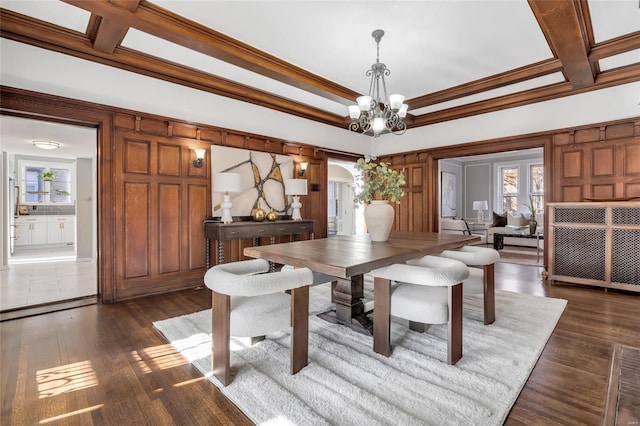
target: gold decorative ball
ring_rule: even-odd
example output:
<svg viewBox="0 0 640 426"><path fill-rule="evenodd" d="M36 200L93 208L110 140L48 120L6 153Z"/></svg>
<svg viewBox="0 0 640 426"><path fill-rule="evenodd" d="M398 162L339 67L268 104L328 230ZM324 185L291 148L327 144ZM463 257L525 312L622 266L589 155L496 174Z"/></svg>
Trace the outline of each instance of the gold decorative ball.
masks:
<svg viewBox="0 0 640 426"><path fill-rule="evenodd" d="M259 208L252 210L252 214L251 214L254 221L262 221L264 220L266 216L266 212L260 208Z"/></svg>
<svg viewBox="0 0 640 426"><path fill-rule="evenodd" d="M266 217L268 221L273 221L277 220L277 215L276 213L272 208L269 213L267 213Z"/></svg>

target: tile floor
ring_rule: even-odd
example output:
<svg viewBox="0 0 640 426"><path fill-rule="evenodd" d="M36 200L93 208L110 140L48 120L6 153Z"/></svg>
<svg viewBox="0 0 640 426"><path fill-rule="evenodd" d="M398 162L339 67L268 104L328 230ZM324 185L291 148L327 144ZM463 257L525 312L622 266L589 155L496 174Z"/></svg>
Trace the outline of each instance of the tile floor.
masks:
<svg viewBox="0 0 640 426"><path fill-rule="evenodd" d="M4 270L0 271L0 311L13 309L93 295L97 295L97 269L95 261L77 262L73 253L73 248L69 249L64 248L53 253L50 249L43 251L30 249L21 251L16 251L9 261L9 268Z"/></svg>

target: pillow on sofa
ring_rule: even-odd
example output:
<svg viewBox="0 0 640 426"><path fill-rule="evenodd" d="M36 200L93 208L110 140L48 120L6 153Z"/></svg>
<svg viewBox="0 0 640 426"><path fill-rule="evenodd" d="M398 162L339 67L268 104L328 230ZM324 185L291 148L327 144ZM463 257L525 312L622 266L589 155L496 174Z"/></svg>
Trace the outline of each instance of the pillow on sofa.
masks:
<svg viewBox="0 0 640 426"><path fill-rule="evenodd" d="M524 226L529 224L529 219L528 219L521 213L514 215L508 212L507 217L507 225L518 226Z"/></svg>
<svg viewBox="0 0 640 426"><path fill-rule="evenodd" d="M505 227L507 224L507 220L506 213L502 215L498 214L495 212L493 212L493 221L492 226L495 227Z"/></svg>

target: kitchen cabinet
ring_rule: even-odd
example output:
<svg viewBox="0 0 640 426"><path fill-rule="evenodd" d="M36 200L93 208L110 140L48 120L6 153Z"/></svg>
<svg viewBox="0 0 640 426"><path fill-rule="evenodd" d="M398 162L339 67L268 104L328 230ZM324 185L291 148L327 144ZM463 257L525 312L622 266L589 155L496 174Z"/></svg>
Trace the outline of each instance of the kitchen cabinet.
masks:
<svg viewBox="0 0 640 426"><path fill-rule="evenodd" d="M75 232L74 228L75 222L74 217L70 216L60 216L56 217L48 217L47 226L47 243L50 244L62 243L66 244L70 244L74 243Z"/></svg>
<svg viewBox="0 0 640 426"><path fill-rule="evenodd" d="M21 246L43 244L47 244L47 227L46 216L40 217L20 217L15 220L15 246Z"/></svg>
<svg viewBox="0 0 640 426"><path fill-rule="evenodd" d="M75 240L75 216L21 216L15 219L15 246L24 246L48 244L73 244Z"/></svg>

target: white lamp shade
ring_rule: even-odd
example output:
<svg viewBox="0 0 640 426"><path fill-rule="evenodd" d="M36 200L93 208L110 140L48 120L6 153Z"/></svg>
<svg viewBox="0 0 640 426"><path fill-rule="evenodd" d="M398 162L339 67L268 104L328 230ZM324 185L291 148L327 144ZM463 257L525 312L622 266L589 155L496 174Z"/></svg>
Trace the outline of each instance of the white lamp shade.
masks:
<svg viewBox="0 0 640 426"><path fill-rule="evenodd" d="M377 134L383 130L385 126L384 123L384 119L381 117L376 117L373 119L372 126L373 132Z"/></svg>
<svg viewBox="0 0 640 426"><path fill-rule="evenodd" d="M194 150L196 156L196 159L204 159L206 150L204 149L197 148L195 149Z"/></svg>
<svg viewBox="0 0 640 426"><path fill-rule="evenodd" d="M399 111L398 110L398 114L400 118L405 118L407 114L408 109L408 105L403 103Z"/></svg>
<svg viewBox="0 0 640 426"><path fill-rule="evenodd" d="M241 175L237 173L230 173L227 172L223 173L218 173L214 174L213 179L213 191L218 192L240 192L242 188L241 185Z"/></svg>
<svg viewBox="0 0 640 426"><path fill-rule="evenodd" d="M361 96L356 99L360 110L365 112L370 110L371 106L371 100L372 100L371 96Z"/></svg>
<svg viewBox="0 0 640 426"><path fill-rule="evenodd" d="M360 114L360 109L358 105L351 105L347 108L349 108L349 112L350 118L354 120L359 118Z"/></svg>
<svg viewBox="0 0 640 426"><path fill-rule="evenodd" d="M488 204L486 200L484 201L473 201L473 210L487 210L488 208Z"/></svg>
<svg viewBox="0 0 640 426"><path fill-rule="evenodd" d="M307 179L284 179L285 195L307 195Z"/></svg>
<svg viewBox="0 0 640 426"><path fill-rule="evenodd" d="M392 110L397 111L402 107L405 98L403 95L397 94L393 94L389 96L389 103Z"/></svg>

